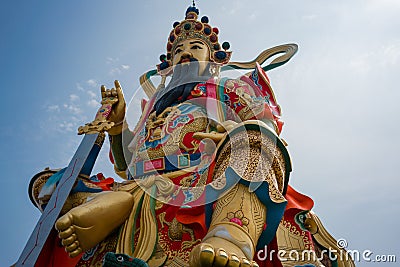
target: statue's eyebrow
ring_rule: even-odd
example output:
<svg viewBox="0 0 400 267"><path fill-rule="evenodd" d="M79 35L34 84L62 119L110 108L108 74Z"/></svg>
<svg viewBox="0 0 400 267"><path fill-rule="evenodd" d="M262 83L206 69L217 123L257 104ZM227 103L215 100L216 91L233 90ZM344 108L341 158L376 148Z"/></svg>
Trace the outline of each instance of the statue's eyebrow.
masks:
<svg viewBox="0 0 400 267"><path fill-rule="evenodd" d="M191 41L193 42L188 43L192 45L193 44L198 44L205 45L203 42L199 41Z"/></svg>
<svg viewBox="0 0 400 267"><path fill-rule="evenodd" d="M180 44L176 46L175 49L176 51L176 48L184 46L182 45L184 44Z"/></svg>
<svg viewBox="0 0 400 267"><path fill-rule="evenodd" d="M176 46L174 50L174 53L176 53L177 49L183 46L183 44L180 44Z"/></svg>

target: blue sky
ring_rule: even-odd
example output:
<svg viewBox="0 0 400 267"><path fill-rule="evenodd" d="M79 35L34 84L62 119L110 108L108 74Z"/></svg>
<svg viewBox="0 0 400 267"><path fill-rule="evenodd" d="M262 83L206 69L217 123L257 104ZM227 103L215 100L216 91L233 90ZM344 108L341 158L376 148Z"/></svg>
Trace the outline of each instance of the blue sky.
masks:
<svg viewBox="0 0 400 267"><path fill-rule="evenodd" d="M198 1L201 14L209 15L211 25L220 28L220 41L230 41L233 61L247 61L256 57L262 50L280 44L293 42L299 44L299 52L288 64L269 73L278 101L282 107L285 124L282 136L288 142L294 168L290 183L315 200L315 211L335 237L347 239L350 249L370 250L377 254L398 254L400 231L396 223L400 213L398 188L399 184L398 159L400 129L398 125L400 112L398 82L398 74L400 69L399 2L395 0L315 1L252 1ZM120 80L128 102L138 87L138 76L157 65L159 55L165 52L166 40L174 21L181 21L190 1L77 1L38 1L4 0L0 12L0 81L4 94L2 123L0 129L2 184L0 225L3 235L0 245L0 262L9 265L16 261L40 215L29 201L27 190L30 178L45 167L60 168L67 165L81 139L76 133L76 129L94 117L100 97L100 85L112 86L115 79ZM106 160L106 144L96 166L96 171L114 177L111 164ZM394 266L394 264L376 264L361 262L356 266Z"/></svg>

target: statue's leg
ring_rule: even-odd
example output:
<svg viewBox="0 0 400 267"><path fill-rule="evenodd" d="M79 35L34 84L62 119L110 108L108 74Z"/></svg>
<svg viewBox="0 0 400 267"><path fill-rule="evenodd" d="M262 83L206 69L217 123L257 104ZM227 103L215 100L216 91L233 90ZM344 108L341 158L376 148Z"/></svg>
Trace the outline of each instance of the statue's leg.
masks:
<svg viewBox="0 0 400 267"><path fill-rule="evenodd" d="M263 229L266 216L266 209L254 193L250 193L248 187L241 184L237 184L224 196L217 201L211 223L208 233L200 245L196 247L192 254L191 266L240 266L258 266L252 261L255 251L255 245ZM198 257L194 257L197 253Z"/></svg>
<svg viewBox="0 0 400 267"><path fill-rule="evenodd" d="M55 227L59 232L59 236L62 240L62 244L72 258L91 248L108 236L110 233L124 222L130 213L134 201L132 195L127 192L109 192L99 194L91 200L81 205L70 210L56 221Z"/></svg>
<svg viewBox="0 0 400 267"><path fill-rule="evenodd" d="M190 266L259 266L253 260L256 247L261 235L265 229L268 215L269 205L280 205L283 216L284 204L285 200L282 194L285 182L285 172L287 168L282 152L273 136L267 135L258 130L246 129L231 135L228 142L224 145L220 146L217 157L216 167L213 173L214 179L220 179L223 175L225 180L235 179L239 182L215 202L211 223L207 234L200 244L192 250L190 262ZM228 167L234 169L236 177L229 176L226 171ZM278 226L280 214L278 211L277 222L271 224L271 229ZM271 211L275 213L278 209L274 207ZM268 196L259 198L261 194Z"/></svg>

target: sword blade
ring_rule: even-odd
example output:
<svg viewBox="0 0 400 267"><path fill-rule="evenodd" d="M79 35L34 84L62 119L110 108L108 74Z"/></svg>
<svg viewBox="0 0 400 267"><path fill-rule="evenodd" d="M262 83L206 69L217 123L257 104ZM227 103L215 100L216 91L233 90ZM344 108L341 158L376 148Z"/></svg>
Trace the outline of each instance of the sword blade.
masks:
<svg viewBox="0 0 400 267"><path fill-rule="evenodd" d="M65 172L50 199L47 205L31 235L15 266L34 266L52 229L69 194L70 193L77 178L80 173L83 166L99 134L98 132L94 134L86 134L69 164Z"/></svg>

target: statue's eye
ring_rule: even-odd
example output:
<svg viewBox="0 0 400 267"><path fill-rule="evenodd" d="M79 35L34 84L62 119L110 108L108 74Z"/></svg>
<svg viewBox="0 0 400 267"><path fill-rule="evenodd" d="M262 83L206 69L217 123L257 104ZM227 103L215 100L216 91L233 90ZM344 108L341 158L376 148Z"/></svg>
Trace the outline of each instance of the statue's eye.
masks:
<svg viewBox="0 0 400 267"><path fill-rule="evenodd" d="M124 258L122 256L118 256L117 259L118 262L124 262Z"/></svg>
<svg viewBox="0 0 400 267"><path fill-rule="evenodd" d="M198 49L204 49L202 47L198 45L195 45L190 48L195 50Z"/></svg>
<svg viewBox="0 0 400 267"><path fill-rule="evenodd" d="M182 52L182 49L179 48L175 50L175 54L179 54L178 53Z"/></svg>

